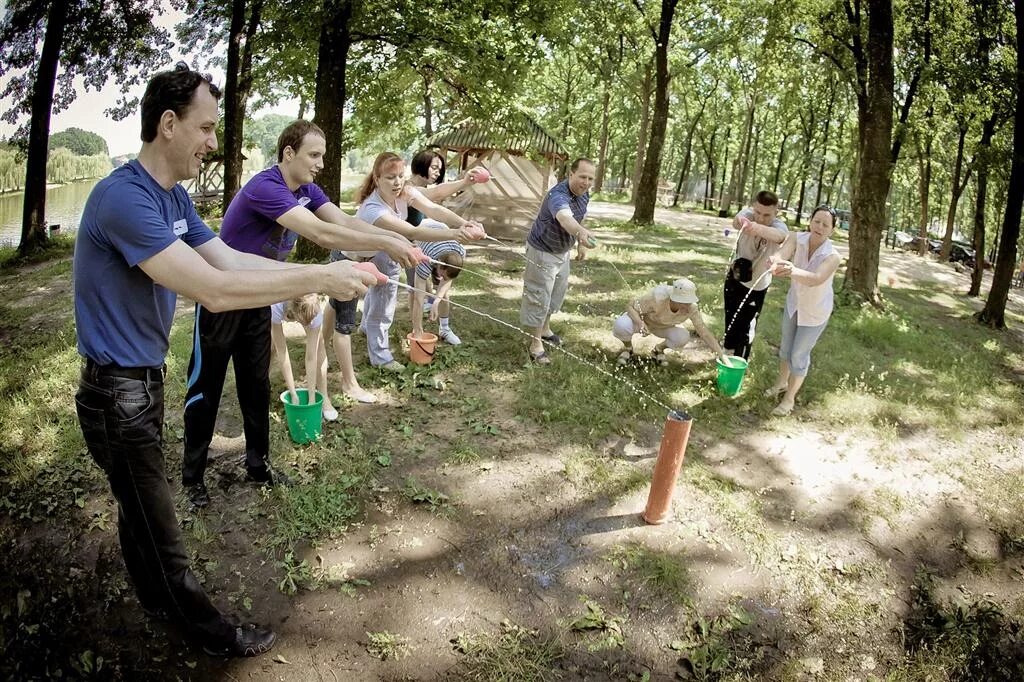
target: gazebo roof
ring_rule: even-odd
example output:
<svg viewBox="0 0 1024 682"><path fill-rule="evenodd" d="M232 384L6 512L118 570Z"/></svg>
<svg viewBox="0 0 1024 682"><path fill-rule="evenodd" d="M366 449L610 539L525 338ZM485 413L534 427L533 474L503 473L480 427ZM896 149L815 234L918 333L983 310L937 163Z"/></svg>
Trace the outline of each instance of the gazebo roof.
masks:
<svg viewBox="0 0 1024 682"><path fill-rule="evenodd" d="M489 125L480 123L471 119L464 119L447 130L436 135L427 141L427 146L444 148L459 152L474 150L496 149L521 154L529 152L538 153L547 158L568 159L568 154L557 139L545 130L530 116L522 112L517 112L508 120L503 123L494 122Z"/></svg>

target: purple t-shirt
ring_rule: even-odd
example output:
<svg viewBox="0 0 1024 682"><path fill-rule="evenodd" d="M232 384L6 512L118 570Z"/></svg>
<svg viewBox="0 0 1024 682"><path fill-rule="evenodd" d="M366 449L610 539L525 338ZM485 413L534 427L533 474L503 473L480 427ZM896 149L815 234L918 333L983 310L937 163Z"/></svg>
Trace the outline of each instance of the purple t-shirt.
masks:
<svg viewBox="0 0 1024 682"><path fill-rule="evenodd" d="M280 216L297 206L303 206L313 212L330 200L315 183L303 184L294 193L287 187L279 167L275 165L255 175L238 193L231 202L223 219L220 236L223 241L236 250L263 256L280 261L286 260L299 236L276 222Z"/></svg>

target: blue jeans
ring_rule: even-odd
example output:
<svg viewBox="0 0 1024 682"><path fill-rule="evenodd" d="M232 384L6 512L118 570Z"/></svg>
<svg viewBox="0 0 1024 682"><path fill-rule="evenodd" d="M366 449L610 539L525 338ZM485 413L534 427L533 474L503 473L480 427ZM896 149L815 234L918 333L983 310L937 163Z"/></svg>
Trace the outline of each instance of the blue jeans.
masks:
<svg viewBox="0 0 1024 682"><path fill-rule="evenodd" d="M398 286L397 282L401 271L401 267L384 252L380 252L371 260L380 272L390 279L387 283L370 287L364 297L363 324L366 333L368 352L371 365L378 366L388 364L395 359L390 347L389 334L394 318L397 302Z"/></svg>
<svg viewBox="0 0 1024 682"><path fill-rule="evenodd" d="M124 562L143 608L151 611L164 610L191 635L206 643L220 645L233 641L235 626L211 602L190 568L165 471L162 444L164 393L162 369L100 367L90 362L83 369L76 398L76 408L82 432L91 455L105 473L118 506L118 531Z"/></svg>
<svg viewBox="0 0 1024 682"><path fill-rule="evenodd" d="M809 369L811 351L827 326L827 321L817 326L797 326L797 315L791 316L783 308L782 319L782 329L779 358L789 364L791 373L800 376L806 376Z"/></svg>

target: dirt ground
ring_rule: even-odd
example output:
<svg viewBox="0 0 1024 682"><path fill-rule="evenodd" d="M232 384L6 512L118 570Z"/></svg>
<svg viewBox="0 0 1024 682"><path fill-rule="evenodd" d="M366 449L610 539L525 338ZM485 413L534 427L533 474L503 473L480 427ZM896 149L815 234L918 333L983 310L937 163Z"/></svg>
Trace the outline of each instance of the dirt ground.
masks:
<svg viewBox="0 0 1024 682"><path fill-rule="evenodd" d="M658 451L662 423L640 424L634 437L614 436L595 443L557 443L548 430L519 418L499 384L489 385L452 367L451 380L488 398L488 419L496 432L487 436L478 461L447 465L438 455L460 439L475 439L460 412L412 425L425 449L412 450L382 473L365 517L339 539L304 549L301 559L340 579L365 581L346 591L328 588L285 596L276 587L281 574L258 545L260 517L250 513L256 491L240 482L236 462L244 449L236 402L226 397L213 453L212 489L216 508L205 521L217 537L197 559L219 604L246 593L252 599L252 619L274 626L280 637L272 653L255 659L219 661L176 645L176 635L144 620L125 588L123 599L99 618L123 664L156 678L255 680L404 680L465 679L464 657L452 643L461 635L500 632L504 620L558 639L565 655L552 666L562 680L676 679L683 669L671 644L689 628L692 611L714 615L737 605L757 619L747 650L755 664L752 679L871 680L899 663L902 652L892 634L907 609L916 568L925 561L943 578L943 589L1013 603L1024 588L1024 558L1006 558L963 469L969 466L981 479L1020 473L1024 443L1003 441L995 430L974 431L951 443L924 432L866 438L862 429L836 433L795 417L786 429L751 417L748 430L723 438L708 435L695 423L669 523L652 527L641 520L647 489L610 499L570 474L581 449L605 459L619 472L649 474ZM690 608L652 593L614 558L637 546L686 564ZM883 248L880 280L894 287L935 283L935 302L969 285L968 277L947 266ZM366 432L396 429L427 414L429 405L411 409L386 404L347 407L342 418ZM568 622L584 613L586 599L621 617L624 647L593 648L594 636L571 631ZM89 574L117 573L116 531L110 529L75 564ZM660 210L657 221L710 238L722 238L723 219ZM453 497L445 514L411 503L398 492L409 477ZM369 633L391 632L406 639L398 658L383 660L368 653ZM595 218L629 219L631 206L591 204ZM1021 289L1011 293L1011 307L1024 311ZM181 501L184 524L195 522ZM89 503L99 509L113 507L101 499Z"/></svg>

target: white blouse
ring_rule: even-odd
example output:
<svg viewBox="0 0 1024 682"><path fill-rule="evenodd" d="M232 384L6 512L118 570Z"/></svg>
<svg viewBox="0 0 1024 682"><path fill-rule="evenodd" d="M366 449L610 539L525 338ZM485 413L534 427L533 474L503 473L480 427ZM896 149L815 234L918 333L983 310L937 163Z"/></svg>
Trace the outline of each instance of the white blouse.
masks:
<svg viewBox="0 0 1024 682"><path fill-rule="evenodd" d="M833 274L820 284L811 286L792 280L786 302L786 311L789 316L797 315L797 326L818 326L827 322L833 310ZM835 249L831 241L827 239L819 246L812 256L808 257L808 245L811 235L810 231L795 234L796 244L795 253L792 260L794 267L816 273L826 258L836 253Z"/></svg>

